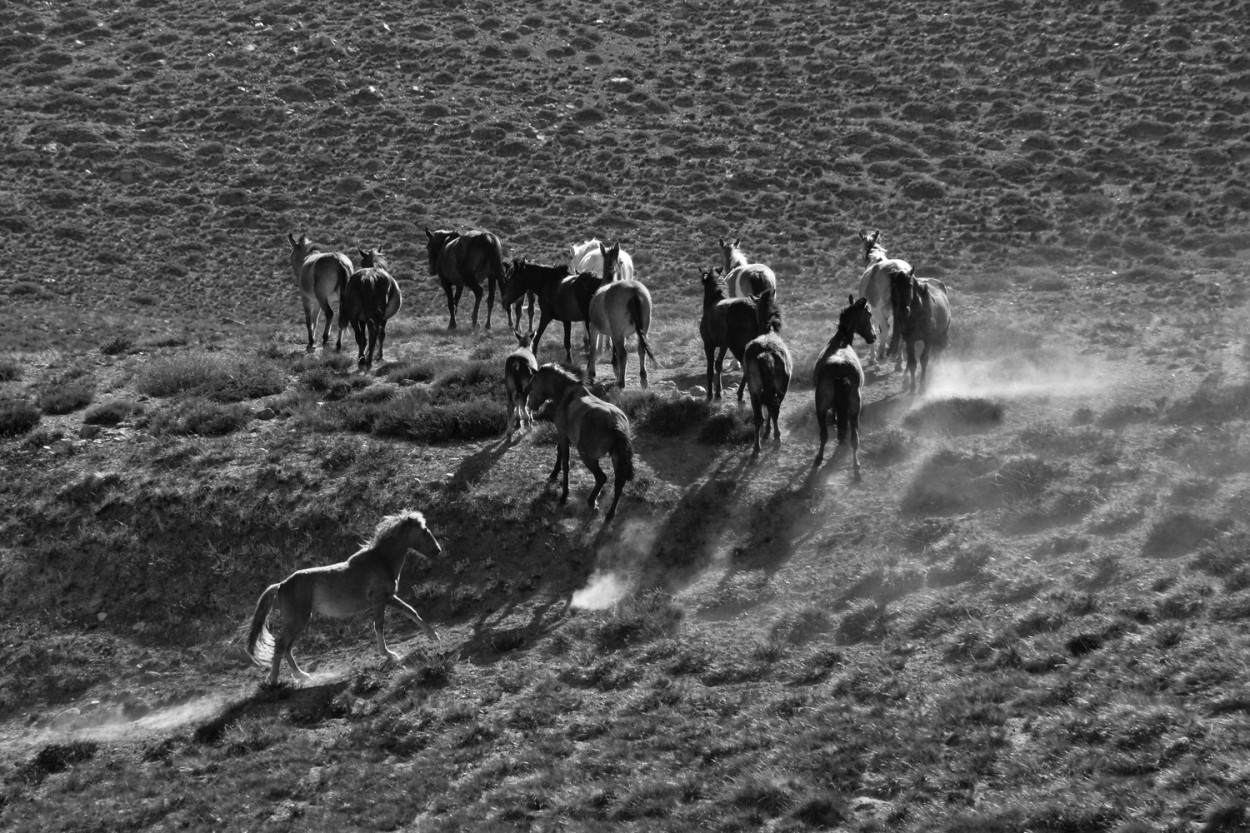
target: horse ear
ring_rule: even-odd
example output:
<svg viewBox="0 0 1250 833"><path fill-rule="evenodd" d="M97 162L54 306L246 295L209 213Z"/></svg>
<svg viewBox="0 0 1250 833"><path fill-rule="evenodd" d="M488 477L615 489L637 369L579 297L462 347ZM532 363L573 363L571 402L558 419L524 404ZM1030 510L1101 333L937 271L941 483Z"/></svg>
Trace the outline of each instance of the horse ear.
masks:
<svg viewBox="0 0 1250 833"><path fill-rule="evenodd" d="M733 245L735 248L739 246L740 242L740 238L735 238Z"/></svg>
<svg viewBox="0 0 1250 833"><path fill-rule="evenodd" d="M298 245L292 234L288 232L287 236L288 240L292 247L296 247Z"/></svg>
<svg viewBox="0 0 1250 833"><path fill-rule="evenodd" d="M433 240L433 235L428 228L429 227L425 227L425 232L427 236L430 240Z"/></svg>
<svg viewBox="0 0 1250 833"><path fill-rule="evenodd" d="M718 238L718 242L720 247L723 248L727 248L725 240L722 236L721 238Z"/></svg>
<svg viewBox="0 0 1250 833"><path fill-rule="evenodd" d="M874 230L870 238L869 242L875 244L880 236L880 230Z"/></svg>
<svg viewBox="0 0 1250 833"><path fill-rule="evenodd" d="M849 294L848 296L850 305L854 305L856 303L853 294Z"/></svg>

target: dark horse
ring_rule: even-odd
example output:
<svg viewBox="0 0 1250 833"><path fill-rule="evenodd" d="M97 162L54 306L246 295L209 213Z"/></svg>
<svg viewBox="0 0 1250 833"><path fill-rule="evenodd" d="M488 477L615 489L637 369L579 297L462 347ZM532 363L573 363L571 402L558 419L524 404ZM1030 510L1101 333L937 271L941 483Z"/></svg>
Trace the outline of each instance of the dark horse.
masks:
<svg viewBox="0 0 1250 833"><path fill-rule="evenodd" d="M484 281L488 287L486 328L490 330L496 287L504 282L503 250L499 239L491 232L476 230L462 233L450 230L437 230L432 232L426 228L429 271L432 276L437 276L446 296L450 317L449 329L456 329L456 312L463 289L466 285L475 296L472 323L476 328ZM510 327L512 324L512 309L507 309Z"/></svg>
<svg viewBox="0 0 1250 833"><path fill-rule="evenodd" d="M518 302L527 293L534 293L538 298L540 309L540 320L531 349L537 356L539 342L546 328L553 319L563 323L566 361L571 362L571 325L575 322L584 322L586 326L586 338L589 339L590 302L595 293L604 284L603 277L589 271L570 276L565 265L550 266L530 262L524 259L515 259L508 268L502 296L505 307Z"/></svg>
<svg viewBox="0 0 1250 833"><path fill-rule="evenodd" d="M548 479L553 481L563 473L562 503L568 501L570 445L576 445L582 460L596 479L588 500L588 505L593 509L608 478L598 462L605 454L611 454L614 471L614 495L605 519L605 524L613 519L624 485L634 477L632 442L628 417L619 408L592 395L577 376L553 364L544 364L532 379L527 404L532 411L550 399L555 403L554 417L558 434L556 463Z"/></svg>
<svg viewBox="0 0 1250 833"><path fill-rule="evenodd" d="M845 443L849 434L852 449L855 478L859 479L858 447L859 443L858 422L861 406L860 390L864 383L864 373L852 345L854 335L858 334L870 345L874 343L871 309L865 297L857 301L850 295L850 305L840 313L837 330L817 359L814 369L815 403L820 436L820 446L813 465L817 466L823 461L825 448L828 437L826 415L832 408L837 429L838 445Z"/></svg>
<svg viewBox="0 0 1250 833"><path fill-rule="evenodd" d="M910 378L908 391L914 394L916 390L915 372L916 368L915 341L924 341L924 348L920 357L921 373L920 390L922 394L927 380L927 366L931 352L935 360L947 345L951 317L948 293L945 284L941 280L916 278L911 271L894 273L891 278L891 296L894 324L891 352L898 349L900 339L907 346L907 373Z"/></svg>
<svg viewBox="0 0 1250 833"><path fill-rule="evenodd" d="M398 283L389 273L386 261L377 250L358 250L361 257L361 268L353 272L347 280L341 296L340 322L352 327L358 347L358 363L361 368L372 367L375 344L378 362L382 361L387 321L398 312L402 304L402 297Z"/></svg>
<svg viewBox="0 0 1250 833"><path fill-rule="evenodd" d="M759 455L761 430L767 436L770 423L773 430L774 441L780 444L779 415L791 379L793 365L790 352L780 336L781 314L776 304L774 291L770 287L756 299L758 329L764 333L748 343L744 352L743 370L749 389L754 421L754 435L753 456Z"/></svg>
<svg viewBox="0 0 1250 833"><path fill-rule="evenodd" d="M723 280L715 270L702 270L701 278L704 291L703 312L700 324L700 330L707 362L707 399L720 398L722 394L721 378L725 353L728 349L739 363L743 361L746 344L760 334L754 299L748 298L728 298ZM737 392L739 403L743 399L746 377L744 373Z"/></svg>

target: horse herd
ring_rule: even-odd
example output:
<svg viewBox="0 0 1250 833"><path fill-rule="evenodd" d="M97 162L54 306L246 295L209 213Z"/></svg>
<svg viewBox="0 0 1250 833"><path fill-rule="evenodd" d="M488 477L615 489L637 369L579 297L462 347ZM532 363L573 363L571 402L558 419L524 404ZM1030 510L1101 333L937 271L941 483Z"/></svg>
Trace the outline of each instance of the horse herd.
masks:
<svg viewBox="0 0 1250 833"><path fill-rule="evenodd" d="M570 453L573 445L595 480L587 502L593 510L608 479L599 462L606 455L613 459L614 491L604 524L613 520L625 483L635 476L629 419L621 409L591 394L597 353L610 347L617 384L625 387L626 338L637 336L641 386L647 387L647 357L656 362L647 339L652 311L650 291L634 275L632 259L617 244L609 247L594 239L572 247L568 263L552 266L517 259L506 265L499 239L488 231L426 230L429 271L444 288L452 330L462 291L467 287L475 295L471 322L476 326L484 287L487 293L486 328L490 323L497 289L518 345L503 363L508 404L507 435L531 423L531 412L551 400L557 436L557 455L549 480L562 479L561 502L568 502ZM870 346L881 340L872 358L879 363L895 353L899 369L905 344L909 392L917 391L915 342L922 341L920 390L924 389L928 361L945 349L951 316L947 287L941 280L917 278L907 261L888 258L875 233L859 232L866 266L858 293L839 314L836 331L818 357L813 370L820 445L813 466L822 463L828 438L827 417L832 411L839 445L850 442L855 479L860 478L858 421L865 375L852 343L857 334ZM256 663L269 666L271 684L276 683L284 657L297 675L307 679L290 650L314 610L336 618L371 612L379 652L395 659L382 634L385 608L395 607L433 639L438 636L414 609L397 597L399 577L409 548L432 558L442 549L419 512L408 512L382 519L370 541L342 563L302 570L267 588L256 604L245 649ZM793 371L793 359L783 339L776 275L767 265L749 262L736 241L719 240L723 265L700 270L704 295L700 331L707 360L707 399L721 398L723 359L728 351L744 368L736 396L749 389L754 419L753 457L760 453L761 436L780 442L779 416ZM336 301L340 312L337 349L341 350L343 328L350 325L357 341L359 366L371 368L375 350L381 362L386 324L402 307L401 289L377 250L360 250L360 269L343 253L322 251L306 237L289 235L291 264L303 303L309 351L315 350L314 331L319 316L324 314L323 347L327 344ZM571 326L583 321L588 358L585 379L553 362L539 366L536 355L541 337L553 319L564 324L565 361L572 363ZM276 639L266 626L271 607L280 609L282 625ZM527 331L519 331L523 305L528 298ZM540 307L539 328L532 327L535 299Z"/></svg>
<svg viewBox="0 0 1250 833"><path fill-rule="evenodd" d="M486 325L489 329L497 290L519 346L505 359L504 376L508 402L507 435L530 422L530 411L552 398L559 439L553 480L564 472L563 500L568 500L568 456L572 443L597 480L589 501L593 508L607 478L597 462L607 453L614 457L615 492L606 520L613 518L623 485L632 475L627 417L614 406L592 395L586 386L595 381L598 352L609 349L617 384L624 388L627 363L626 339L636 335L641 387L648 386L647 358L656 363L648 338L652 308L651 291L635 277L632 259L620 246L589 240L572 247L566 264L546 265L519 258L506 264L499 238L489 231L426 230L429 274L438 278L447 300L450 330L456 328L458 303L466 286L475 295L471 321L476 327L483 293L487 294ZM827 418L832 413L839 445L850 442L855 478L860 477L858 423L864 373L851 342L857 333L869 346L880 341L871 357L879 364L893 353L898 370L906 347L908 391L915 394L917 363L923 392L929 359L945 349L950 322L950 298L942 280L917 278L907 261L889 257L879 242L880 232L859 232L865 267L858 293L839 314L837 330L817 359L813 372L820 445L813 465L822 463L828 437ZM740 403L749 390L754 420L753 456L759 454L762 436L780 443L779 414L793 371L793 359L782 337L776 274L766 265L749 261L736 240L720 239L721 266L701 270L703 302L700 332L706 354L707 399L721 398L724 357L728 351L744 370L736 392ZM350 325L357 341L359 366L367 368L382 357L386 325L403 304L400 289L379 252L361 250L358 270L344 253L323 251L306 237L289 235L291 265L302 296L310 352L315 349L314 332L319 314L325 314L322 345L327 345L336 302L340 313L337 349L341 349L342 329ZM563 324L565 361L572 363L572 324L584 323L587 358L584 382L555 365L539 366L536 357L542 336L553 320ZM528 299L527 332L519 331L523 307ZM539 325L534 329L534 301L539 305ZM925 345L917 361L915 344Z"/></svg>

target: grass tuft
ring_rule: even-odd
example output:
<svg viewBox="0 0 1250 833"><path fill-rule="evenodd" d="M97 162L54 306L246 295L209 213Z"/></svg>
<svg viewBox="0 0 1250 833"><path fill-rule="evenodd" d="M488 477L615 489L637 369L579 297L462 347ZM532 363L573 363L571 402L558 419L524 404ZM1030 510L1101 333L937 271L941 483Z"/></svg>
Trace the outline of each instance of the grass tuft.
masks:
<svg viewBox="0 0 1250 833"><path fill-rule="evenodd" d="M22 435L32 430L39 422L43 413L32 403L24 399L0 400L0 437L10 437Z"/></svg>

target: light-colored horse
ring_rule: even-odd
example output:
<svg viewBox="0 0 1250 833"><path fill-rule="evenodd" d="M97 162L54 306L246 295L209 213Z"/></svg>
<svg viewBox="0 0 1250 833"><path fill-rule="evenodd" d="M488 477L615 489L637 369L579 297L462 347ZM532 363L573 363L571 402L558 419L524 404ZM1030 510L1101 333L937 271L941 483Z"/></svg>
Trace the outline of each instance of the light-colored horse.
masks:
<svg viewBox="0 0 1250 833"><path fill-rule="evenodd" d="M885 250L879 243L880 230L875 230L870 235L861 230L859 236L864 248L864 261L866 268L861 278L859 289L860 296L866 299L872 311L874 323L880 343L877 351L870 351L876 364L883 362L893 347L891 328L893 316L890 291L892 275L899 273L911 273L912 267L908 262L897 258L889 258ZM895 370L902 369L902 352L897 354Z"/></svg>
<svg viewBox="0 0 1250 833"><path fill-rule="evenodd" d="M554 417L558 435L556 463L549 478L552 482L563 473L562 504L568 500L570 446L576 446L583 462L595 478L595 484L588 498L588 504L593 510L607 479L598 461L606 454L611 455L614 469L614 497L605 518L605 524L613 519L624 485L634 477L632 442L629 419L619 408L592 395L577 376L554 364L546 364L540 367L531 384L528 406L535 410L548 400L552 400L555 406Z"/></svg>
<svg viewBox="0 0 1250 833"><path fill-rule="evenodd" d="M775 296L777 289L777 279L772 269L766 265L759 263L751 263L739 247L740 239L736 239L731 243L720 237L719 244L723 256L726 288L730 297L758 297L771 288Z"/></svg>
<svg viewBox="0 0 1250 833"><path fill-rule="evenodd" d="M850 305L841 312L837 330L817 359L814 368L815 404L821 444L812 466L819 466L823 460L828 434L826 420L829 410L833 411L839 446L850 439L855 480L860 478L858 421L861 408L861 390L865 380L862 367L852 345L854 335L859 334L870 346L874 341L871 307L864 297L857 301L850 295Z"/></svg>
<svg viewBox="0 0 1250 833"><path fill-rule="evenodd" d="M390 659L399 659L398 654L387 647L383 631L385 610L389 606L396 608L413 621L430 639L438 639L436 632L413 608L397 596L399 578L410 548L427 557L435 557L443 550L420 512L408 511L383 518L366 544L343 562L300 570L266 589L257 602L246 645L247 654L259 665L270 667L269 685L276 684L284 656L295 674L306 680L311 676L300 669L292 653L293 643L305 628L313 611L334 618L345 618L367 612L372 613L378 650ZM281 626L276 640L267 628L267 617L275 601L281 616Z"/></svg>
<svg viewBox="0 0 1250 833"><path fill-rule="evenodd" d="M588 271L603 276L607 281L626 280L635 280L634 264L629 253L622 249L618 243L609 248L596 238L570 245L569 273L573 275ZM597 346L600 351L607 351L609 344L607 337L601 335Z"/></svg>
<svg viewBox="0 0 1250 833"><path fill-rule="evenodd" d="M344 254L337 252L324 252L303 233L296 239L289 232L287 236L292 248L289 257L296 285L300 293L305 319L308 338L307 352L314 351L314 331L319 315L324 314L323 348L328 342L328 335L334 316L334 308L340 306L341 292L354 269L351 260ZM340 319L336 350L341 352L344 323Z"/></svg>
<svg viewBox="0 0 1250 833"><path fill-rule="evenodd" d="M532 418L527 402L531 381L539 368L531 348L536 334L531 328L525 335L514 329L513 331L518 341L518 348L505 359L504 378L508 404L506 433L510 439L514 430L523 422L527 429L532 423Z"/></svg>
<svg viewBox="0 0 1250 833"><path fill-rule="evenodd" d="M761 432L766 438L771 424L774 441L780 444L779 415L792 375L793 364L791 355L780 335L781 325L781 314L775 302L773 291L769 290L755 300L758 328L763 334L750 341L745 348L743 364L752 406L754 422L753 456L759 456Z"/></svg>
<svg viewBox="0 0 1250 833"><path fill-rule="evenodd" d="M372 367L375 345L379 364L382 360L387 323L402 307L402 295L398 282L389 274L387 262L378 250L358 250L361 257L361 268L350 275L342 293L340 323L351 326L358 346L358 365L363 369Z"/></svg>
<svg viewBox="0 0 1250 833"><path fill-rule="evenodd" d="M587 371L588 380L593 383L595 379L598 344L606 337L611 347L611 358L618 385L624 389L628 355L625 340L631 335L637 335L640 370L640 384L643 389L648 388L647 357L656 362L647 339L651 317L652 303L650 293L639 280L621 280L608 283L597 290L590 300L589 321L591 335Z"/></svg>

